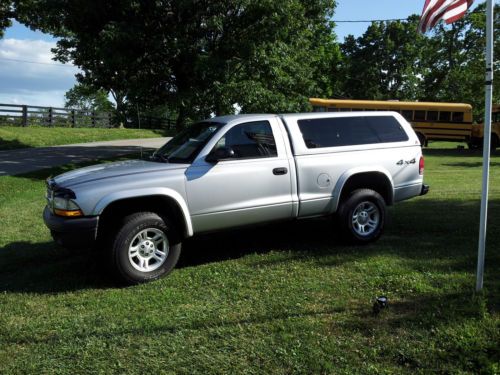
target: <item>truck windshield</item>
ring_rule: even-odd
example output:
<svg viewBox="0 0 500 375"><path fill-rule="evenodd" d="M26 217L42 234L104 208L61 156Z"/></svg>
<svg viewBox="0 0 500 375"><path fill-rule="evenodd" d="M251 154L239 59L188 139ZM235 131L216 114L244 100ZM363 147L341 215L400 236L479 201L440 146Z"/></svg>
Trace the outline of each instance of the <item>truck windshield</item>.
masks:
<svg viewBox="0 0 500 375"><path fill-rule="evenodd" d="M206 121L193 124L183 131L174 137L152 155L152 159L173 163L192 163L198 154L207 143L224 124L225 123L211 122Z"/></svg>

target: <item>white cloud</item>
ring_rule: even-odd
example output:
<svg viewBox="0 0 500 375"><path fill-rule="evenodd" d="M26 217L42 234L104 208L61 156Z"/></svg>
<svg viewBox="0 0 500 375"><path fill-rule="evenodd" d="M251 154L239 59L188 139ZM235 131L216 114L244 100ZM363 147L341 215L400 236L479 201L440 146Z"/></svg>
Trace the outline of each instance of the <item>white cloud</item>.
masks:
<svg viewBox="0 0 500 375"><path fill-rule="evenodd" d="M64 102L64 93L76 83L74 76L79 70L70 64L63 66L52 60L53 55L51 49L55 47L55 43L41 40L23 40L11 38L0 40L0 103L52 106L61 107ZM30 63L21 61L29 61Z"/></svg>

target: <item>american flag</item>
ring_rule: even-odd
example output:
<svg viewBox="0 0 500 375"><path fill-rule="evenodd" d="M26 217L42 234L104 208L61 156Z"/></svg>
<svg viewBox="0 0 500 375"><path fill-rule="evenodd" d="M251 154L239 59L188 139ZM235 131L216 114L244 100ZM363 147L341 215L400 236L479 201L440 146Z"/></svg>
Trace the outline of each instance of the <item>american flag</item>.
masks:
<svg viewBox="0 0 500 375"><path fill-rule="evenodd" d="M423 34L435 26L438 21L442 19L448 24L452 23L461 18L472 4L474 0L426 0L423 10L418 29Z"/></svg>

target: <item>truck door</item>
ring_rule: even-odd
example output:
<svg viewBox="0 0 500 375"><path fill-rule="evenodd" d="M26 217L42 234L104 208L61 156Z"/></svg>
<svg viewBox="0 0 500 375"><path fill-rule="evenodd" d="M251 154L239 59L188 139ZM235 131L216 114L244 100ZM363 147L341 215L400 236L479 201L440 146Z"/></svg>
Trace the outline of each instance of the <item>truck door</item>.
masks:
<svg viewBox="0 0 500 375"><path fill-rule="evenodd" d="M200 232L276 220L291 218L292 214L291 175L290 168L280 129L276 119L259 121L245 122L234 125L221 135L212 150L224 149L227 155L224 159L217 162L208 162L204 159L196 161L186 172L186 187L190 212L195 232Z"/></svg>

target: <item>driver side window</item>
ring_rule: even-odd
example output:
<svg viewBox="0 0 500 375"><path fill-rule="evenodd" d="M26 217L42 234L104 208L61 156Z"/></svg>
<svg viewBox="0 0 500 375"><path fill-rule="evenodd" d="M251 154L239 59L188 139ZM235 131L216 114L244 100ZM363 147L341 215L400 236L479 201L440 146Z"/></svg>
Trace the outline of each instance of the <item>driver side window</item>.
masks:
<svg viewBox="0 0 500 375"><path fill-rule="evenodd" d="M231 159L239 159L256 158L273 157L277 156L277 152L276 145L271 126L268 121L256 121L237 125L230 129L217 143L214 150L225 147L234 151L234 155Z"/></svg>

